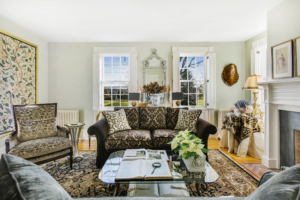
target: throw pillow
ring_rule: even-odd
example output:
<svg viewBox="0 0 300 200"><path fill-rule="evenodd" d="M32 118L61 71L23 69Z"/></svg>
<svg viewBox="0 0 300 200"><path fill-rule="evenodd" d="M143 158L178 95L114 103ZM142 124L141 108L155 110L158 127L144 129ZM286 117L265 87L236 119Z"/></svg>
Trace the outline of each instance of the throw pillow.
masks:
<svg viewBox="0 0 300 200"><path fill-rule="evenodd" d="M72 199L62 186L48 173L43 169L37 165L31 162L21 158L12 155L6 154L2 154L0 161L0 200L6 200L41 199L49 199L70 200Z"/></svg>
<svg viewBox="0 0 300 200"><path fill-rule="evenodd" d="M165 129L166 127L166 120L165 107L140 107L140 129L149 130L161 129Z"/></svg>
<svg viewBox="0 0 300 200"><path fill-rule="evenodd" d="M192 132L196 133L196 124L199 117L202 112L202 110L192 110L190 111L181 109L179 112L178 119L175 129L181 130L185 130L187 129Z"/></svg>
<svg viewBox="0 0 300 200"><path fill-rule="evenodd" d="M121 107L115 107L114 110L117 111L123 109L124 109L127 119L128 123L132 130L133 129L139 129L139 108L137 107L131 107L127 108Z"/></svg>
<svg viewBox="0 0 300 200"><path fill-rule="evenodd" d="M174 129L176 126L178 119L179 110L181 109L188 110L188 108L187 107L181 108L173 108L169 107L167 108L166 121L166 128L169 129Z"/></svg>
<svg viewBox="0 0 300 200"><path fill-rule="evenodd" d="M37 120L29 121L17 121L18 131L17 137L21 142L25 142L31 140L48 137L53 137L57 135L57 122L56 118L50 118L46 119Z"/></svg>
<svg viewBox="0 0 300 200"><path fill-rule="evenodd" d="M121 109L121 110L113 112L105 112L107 111L102 112L108 124L108 129L109 127L108 134L111 134L117 132L131 129L131 128L128 123L124 109Z"/></svg>

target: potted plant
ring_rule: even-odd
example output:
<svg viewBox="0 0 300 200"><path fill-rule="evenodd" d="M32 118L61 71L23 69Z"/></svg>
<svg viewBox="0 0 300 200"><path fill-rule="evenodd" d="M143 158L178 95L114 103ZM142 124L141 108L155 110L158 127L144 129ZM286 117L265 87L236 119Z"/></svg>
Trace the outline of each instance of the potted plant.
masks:
<svg viewBox="0 0 300 200"><path fill-rule="evenodd" d="M207 149L205 149L201 139L190 133L190 131L186 130L184 131L180 131L179 134L174 137L173 140L167 144L171 144L172 149L175 153L179 152L179 155L178 159L182 159L186 166L189 172L204 172L205 170L205 163L206 157L204 153L207 153Z"/></svg>
<svg viewBox="0 0 300 200"><path fill-rule="evenodd" d="M149 94L151 96L152 100L152 105L157 107L158 106L159 106L160 101L160 97L159 93L167 92L166 91L166 86L159 86L158 82L151 82L149 83L151 84L145 85L143 87L144 92Z"/></svg>

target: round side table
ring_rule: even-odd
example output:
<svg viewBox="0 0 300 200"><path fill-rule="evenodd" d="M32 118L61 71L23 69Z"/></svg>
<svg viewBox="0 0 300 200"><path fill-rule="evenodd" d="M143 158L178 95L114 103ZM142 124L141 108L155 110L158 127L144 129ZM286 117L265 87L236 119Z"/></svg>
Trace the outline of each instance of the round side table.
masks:
<svg viewBox="0 0 300 200"><path fill-rule="evenodd" d="M78 147L78 143L80 134L82 127L86 124L78 123L76 124L65 124L66 128L67 126L70 132L71 138L73 149L73 162L80 162L83 158L83 157L79 152Z"/></svg>

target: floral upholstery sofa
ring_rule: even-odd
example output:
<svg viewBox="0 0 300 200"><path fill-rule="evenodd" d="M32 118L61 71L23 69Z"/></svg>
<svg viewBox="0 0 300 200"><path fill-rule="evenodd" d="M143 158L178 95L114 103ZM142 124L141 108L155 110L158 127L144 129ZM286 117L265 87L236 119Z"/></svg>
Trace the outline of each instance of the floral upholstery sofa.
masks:
<svg viewBox="0 0 300 200"><path fill-rule="evenodd" d="M115 111L122 109L124 109L126 114L127 120L131 129L110 134L108 134L108 125L106 119L104 118L98 121L88 128L88 135L95 135L97 140L97 159L96 163L98 168L101 168L104 164L111 152L119 150L144 148L149 149L162 149L171 150L170 145L166 144L173 139L175 135L179 133L180 130L176 130L174 129L177 123L179 109L186 109L188 108L143 107L115 107ZM197 130L194 134L202 140L207 149L207 141L210 134L214 134L217 132L217 128L210 123L200 118L199 118L196 125Z"/></svg>
<svg viewBox="0 0 300 200"><path fill-rule="evenodd" d="M56 126L57 108L56 102L51 104L20 105L11 106L14 119L15 131L13 131L5 141L6 147L6 153L26 159L37 164L43 163L63 157L68 156L72 157L73 152L70 140L68 136L69 132L67 128ZM72 159L71 160L70 165L72 168Z"/></svg>

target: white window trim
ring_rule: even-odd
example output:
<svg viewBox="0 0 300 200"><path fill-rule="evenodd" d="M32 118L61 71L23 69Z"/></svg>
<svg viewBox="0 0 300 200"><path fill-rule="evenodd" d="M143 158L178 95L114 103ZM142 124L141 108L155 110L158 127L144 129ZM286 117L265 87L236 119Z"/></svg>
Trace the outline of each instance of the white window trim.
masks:
<svg viewBox="0 0 300 200"><path fill-rule="evenodd" d="M190 108L200 108L215 109L216 107L216 80L215 76L216 72L216 55L214 51L214 47L213 46L205 47L181 47L173 46L172 49L173 65L172 69L173 73L173 91L175 92L179 92L180 90L179 70L180 58L181 56L185 56L187 55L191 56L196 55L201 56L205 56L205 61L207 57L209 57L209 61L208 65L205 69L206 76L205 93L205 101L206 105L204 106L190 106Z"/></svg>
<svg viewBox="0 0 300 200"><path fill-rule="evenodd" d="M101 68L104 56L107 55L126 55L130 57L129 61L130 61L129 67L130 73L130 79L128 87L128 92L136 92L138 91L137 82L137 47L94 47L93 60L93 110L97 111L102 110L111 110L114 108L112 107L104 107L102 98L103 96L103 91L102 91L100 86L102 78L102 72ZM132 80L136 80L136 82L134 81L130 81Z"/></svg>

